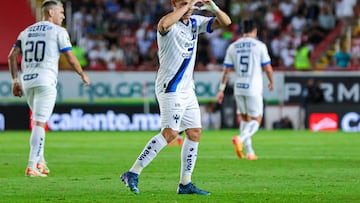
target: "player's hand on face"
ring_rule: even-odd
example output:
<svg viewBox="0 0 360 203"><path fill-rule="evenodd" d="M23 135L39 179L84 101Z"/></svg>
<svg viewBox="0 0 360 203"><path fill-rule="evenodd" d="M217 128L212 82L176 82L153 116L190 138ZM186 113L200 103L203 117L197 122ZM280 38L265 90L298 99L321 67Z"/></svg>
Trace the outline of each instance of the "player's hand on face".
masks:
<svg viewBox="0 0 360 203"><path fill-rule="evenodd" d="M190 5L189 9L194 10L201 10L201 6L203 5L204 1L205 0L193 0L191 1L189 7Z"/></svg>
<svg viewBox="0 0 360 203"><path fill-rule="evenodd" d="M18 97L22 97L22 91L21 87L19 83L14 83L13 86L13 90L12 88L13 95Z"/></svg>

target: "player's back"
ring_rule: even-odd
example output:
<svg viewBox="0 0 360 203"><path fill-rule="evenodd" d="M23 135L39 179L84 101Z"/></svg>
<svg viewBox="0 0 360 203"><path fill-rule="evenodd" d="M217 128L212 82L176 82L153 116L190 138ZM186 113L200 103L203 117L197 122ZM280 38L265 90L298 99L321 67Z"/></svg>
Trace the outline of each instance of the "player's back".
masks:
<svg viewBox="0 0 360 203"><path fill-rule="evenodd" d="M245 37L239 39L233 43L229 49L235 71L237 76L235 90L234 88L235 93L246 95L254 95L252 94L262 93L263 84L262 73L262 66L265 64L270 62L270 58L267 51L265 44L258 40L254 38L250 37Z"/></svg>
<svg viewBox="0 0 360 203"><path fill-rule="evenodd" d="M47 21L40 21L28 27L20 34L19 39L21 41L23 82L25 86L29 87L31 86L50 85L56 84L58 71L58 63L61 50L71 49L71 44L66 30L60 26L59 26Z"/></svg>

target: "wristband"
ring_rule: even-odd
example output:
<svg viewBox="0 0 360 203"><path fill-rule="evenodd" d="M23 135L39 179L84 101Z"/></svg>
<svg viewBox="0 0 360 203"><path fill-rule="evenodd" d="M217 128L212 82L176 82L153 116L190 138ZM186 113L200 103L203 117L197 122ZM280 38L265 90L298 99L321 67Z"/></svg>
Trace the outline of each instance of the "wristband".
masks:
<svg viewBox="0 0 360 203"><path fill-rule="evenodd" d="M224 91L226 86L226 84L225 83L221 83L219 86L219 91Z"/></svg>
<svg viewBox="0 0 360 203"><path fill-rule="evenodd" d="M12 84L19 83L19 82L18 78L13 78L12 80Z"/></svg>
<svg viewBox="0 0 360 203"><path fill-rule="evenodd" d="M200 8L203 10L207 10L213 12L211 13L216 13L220 10L218 6L212 1L207 1L209 2L205 2L203 6Z"/></svg>

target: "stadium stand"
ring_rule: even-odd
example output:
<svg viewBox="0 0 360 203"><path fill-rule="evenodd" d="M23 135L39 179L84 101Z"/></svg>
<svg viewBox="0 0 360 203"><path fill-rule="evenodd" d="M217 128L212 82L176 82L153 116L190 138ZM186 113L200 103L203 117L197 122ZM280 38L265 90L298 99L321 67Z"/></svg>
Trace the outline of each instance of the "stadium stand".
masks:
<svg viewBox="0 0 360 203"><path fill-rule="evenodd" d="M359 20L348 23L349 16L345 17L338 14L339 1L326 0L317 2L308 0L263 1L233 0L220 1L216 0L217 4L229 13L234 23L229 29L201 36L197 63L197 70L220 70L226 46L231 42L239 37L240 26L236 23L240 19L250 17L254 18L259 26L259 38L268 45L275 69L288 71L295 70L292 65L294 50L303 42L310 40L312 70L337 70L331 66L331 59L337 49L340 39L344 39L349 51L353 50L353 45L357 46L357 42L358 36L353 34L349 36L348 32L355 33L359 26ZM136 70L147 71L154 71L157 67L156 23L163 14L171 10L170 0L156 0L152 1L142 0L135 1L125 0L65 0L66 16L66 26L80 55L85 59L86 69L97 71L132 71ZM9 28L9 32L2 32L1 37L6 43L4 47L10 47L18 33L22 28L40 18L39 13L40 0L19 0L19 11L26 20L18 21L16 17L6 5L1 8L2 24ZM7 53L9 49L1 49L0 54L0 70L7 69ZM350 19L359 19L359 0L345 0L355 3ZM349 70L360 70L356 58L351 64ZM61 60L61 69L69 69L68 65ZM320 25L315 25L318 20Z"/></svg>

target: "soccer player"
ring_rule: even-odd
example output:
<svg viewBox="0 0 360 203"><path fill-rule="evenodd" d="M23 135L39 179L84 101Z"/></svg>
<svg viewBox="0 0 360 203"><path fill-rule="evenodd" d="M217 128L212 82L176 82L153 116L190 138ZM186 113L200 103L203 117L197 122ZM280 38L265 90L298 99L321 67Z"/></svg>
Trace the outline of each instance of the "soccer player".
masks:
<svg viewBox="0 0 360 203"><path fill-rule="evenodd" d="M28 27L19 34L16 42L10 52L8 58L9 68L12 78L12 91L14 96L22 97L23 93L32 112L33 127L30 138L30 150L28 163L25 175L31 177L46 177L50 171L46 164L44 156L45 136L45 126L54 108L57 92L56 88L58 72L58 65L60 53L64 54L67 60L80 76L85 85L89 85L90 81L88 77L83 71L78 61L72 52L72 46L70 41L68 32L61 26L62 22L65 18L63 4L57 0L45 0L42 4L42 21L36 23ZM20 78L18 78L18 73L17 58L22 55L21 65L22 73Z"/></svg>
<svg viewBox="0 0 360 203"><path fill-rule="evenodd" d="M217 28L230 25L231 21L228 15L224 12L211 0L170 0L174 10L167 14L160 19L157 28L157 41L159 49L158 53L160 65L155 83L156 95L159 103L162 129L160 133L151 138L144 148L131 168L120 176L122 180L135 194L139 194L138 183L138 177L144 168L149 165L159 152L183 130L186 136L185 136L181 151L181 158L180 179L177 191L178 194L192 194L209 195L210 192L197 188L192 182L191 178L195 165L198 151L198 147L201 134L201 125L200 110L194 89L193 73L197 48L198 34L206 32L211 32ZM207 17L200 15L192 15L193 11L201 9L207 10L216 15L213 17Z"/></svg>
<svg viewBox="0 0 360 203"><path fill-rule="evenodd" d="M239 158L244 158L243 147L245 145L248 160L256 160L257 157L252 146L252 142L251 137L258 131L263 115L263 83L262 72L265 71L268 81L268 88L271 92L274 88L273 81L273 72L270 57L266 45L257 39L257 28L253 20L244 19L242 23L243 36L231 44L227 49L224 61L224 70L218 92L217 97L218 102L221 103L224 97L224 90L231 71L236 71L236 77L234 83L234 95L236 102L238 112L241 118L240 127L240 135L233 137L232 141L235 146L236 153Z"/></svg>

